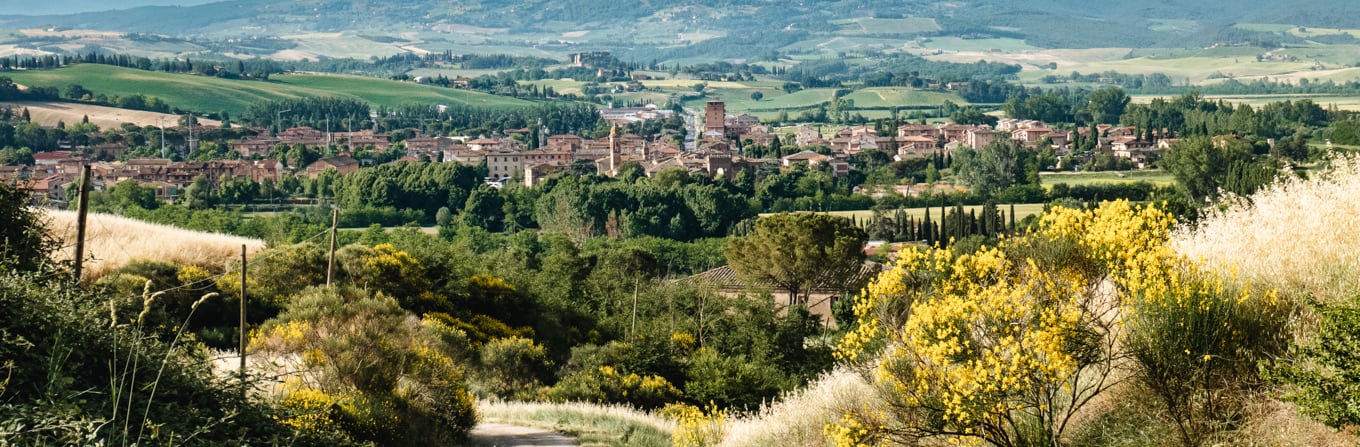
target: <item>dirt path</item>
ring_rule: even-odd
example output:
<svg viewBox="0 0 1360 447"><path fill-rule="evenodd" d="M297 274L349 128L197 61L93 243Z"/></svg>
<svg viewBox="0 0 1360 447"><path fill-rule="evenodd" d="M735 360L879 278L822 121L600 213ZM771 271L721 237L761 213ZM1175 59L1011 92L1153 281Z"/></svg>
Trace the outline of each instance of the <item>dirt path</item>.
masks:
<svg viewBox="0 0 1360 447"><path fill-rule="evenodd" d="M530 446L571 447L577 445L574 439L557 432L538 428L492 423L480 423L470 432L471 446L486 447L509 447Z"/></svg>

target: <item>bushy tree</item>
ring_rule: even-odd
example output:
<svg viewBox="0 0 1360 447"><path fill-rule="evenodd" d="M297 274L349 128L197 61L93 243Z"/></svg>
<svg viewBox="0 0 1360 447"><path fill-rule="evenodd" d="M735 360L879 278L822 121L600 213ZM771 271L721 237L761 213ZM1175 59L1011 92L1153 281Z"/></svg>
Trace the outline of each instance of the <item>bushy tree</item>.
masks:
<svg viewBox="0 0 1360 447"><path fill-rule="evenodd" d="M1128 95L1119 87L1110 86L1098 89L1093 92L1087 97L1089 110L1095 123L1114 124L1118 123L1130 101Z"/></svg>
<svg viewBox="0 0 1360 447"><path fill-rule="evenodd" d="M792 214L783 213L759 218L753 235L731 239L725 253L729 263L739 274L756 282L766 282L788 293L790 302L805 302L815 287L841 287L849 280L859 277L865 256L862 249L867 237L863 230L853 225L848 219L823 214L801 213Z"/></svg>
<svg viewBox="0 0 1360 447"><path fill-rule="evenodd" d="M0 182L0 271L9 270L35 271L49 269L55 266L50 256L60 243L48 234L42 224L40 210L28 205L29 195L8 182Z"/></svg>
<svg viewBox="0 0 1360 447"><path fill-rule="evenodd" d="M1193 200L1202 200L1217 196L1219 189L1224 186L1229 177L1230 168L1253 162L1252 149L1248 143L1229 137L1215 139L1207 137L1192 137L1176 141L1165 153L1160 162L1161 166L1173 174Z"/></svg>
<svg viewBox="0 0 1360 447"><path fill-rule="evenodd" d="M999 138L978 150L962 147L955 151L953 158L954 170L959 179L977 193L985 196L997 193L1016 183L1025 183L1027 179L1026 168L1022 158L1026 150L1016 142L1008 138Z"/></svg>

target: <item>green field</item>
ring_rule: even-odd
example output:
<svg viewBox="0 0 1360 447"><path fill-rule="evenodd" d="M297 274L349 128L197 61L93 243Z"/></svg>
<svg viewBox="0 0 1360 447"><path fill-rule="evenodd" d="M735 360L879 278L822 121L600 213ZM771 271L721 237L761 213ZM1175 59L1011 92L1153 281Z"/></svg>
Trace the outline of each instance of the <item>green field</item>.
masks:
<svg viewBox="0 0 1360 447"><path fill-rule="evenodd" d="M1130 183L1144 181L1161 186L1175 184L1175 179L1170 173L1159 170L1145 170L1141 171L1114 171L1067 173L1041 173L1041 182L1046 186L1051 186L1058 183L1065 183L1072 186L1105 183Z"/></svg>
<svg viewBox="0 0 1360 447"><path fill-rule="evenodd" d="M734 83L730 82L711 83L709 88L705 90L705 98L686 100L686 106L692 108L702 108L705 101L719 99L725 102L727 111L735 113L749 113L760 116L773 116L782 111L796 111L814 108L832 100L835 89L828 88L806 89L787 94L778 88L778 83L760 82ZM900 107L904 109L941 106L946 100L965 106L968 102L954 94L899 87L876 87L860 89L849 94L847 98L854 101L852 112L885 117L890 114L889 108ZM674 93L694 93L690 88L665 89ZM759 101L751 99L752 92L761 92L764 96ZM674 81L675 85L690 85L688 81Z"/></svg>
<svg viewBox="0 0 1360 447"><path fill-rule="evenodd" d="M923 47L952 51L990 51L1009 52L1042 50L1040 48L1030 45L1019 39L1007 38L967 39L958 37L947 36L943 37L931 37Z"/></svg>
<svg viewBox="0 0 1360 447"><path fill-rule="evenodd" d="M496 107L514 107L532 105L527 101L475 92L364 77L314 74L274 75L270 81L244 81L192 75L155 72L92 64L81 64L60 69L7 72L3 74L20 84L30 86L55 86L62 89L71 84L79 84L97 94L125 96L138 93L156 97L176 108L207 113L225 111L238 116L251 104L262 101L304 97L349 97L384 106L396 106L413 103L482 105Z"/></svg>
<svg viewBox="0 0 1360 447"><path fill-rule="evenodd" d="M931 18L908 18L892 19L870 18L851 18L828 21L827 23L841 27L838 33L851 35L860 34L901 34L912 35L927 32L938 31L942 28Z"/></svg>
<svg viewBox="0 0 1360 447"><path fill-rule="evenodd" d="M1207 100L1221 100L1236 104L1245 104L1257 107L1271 103L1289 100L1294 101L1305 99L1311 100L1324 108L1335 107L1340 110L1360 111L1360 96L1311 95L1305 94L1297 94L1295 95L1202 95ZM1169 99L1178 95L1131 95L1131 102L1145 104L1158 97Z"/></svg>
<svg viewBox="0 0 1360 447"><path fill-rule="evenodd" d="M894 107L942 106L946 100L962 105L967 104L965 100L955 94L898 87L874 87L861 89L849 94L847 98L853 100L856 107L873 108Z"/></svg>

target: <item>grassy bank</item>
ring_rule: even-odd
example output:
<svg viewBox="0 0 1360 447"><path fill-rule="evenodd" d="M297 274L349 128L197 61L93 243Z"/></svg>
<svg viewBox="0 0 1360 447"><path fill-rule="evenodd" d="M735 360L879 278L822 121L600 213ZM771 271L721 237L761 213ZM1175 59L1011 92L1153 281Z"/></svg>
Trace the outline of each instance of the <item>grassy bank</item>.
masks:
<svg viewBox="0 0 1360 447"><path fill-rule="evenodd" d="M671 445L672 422L660 417L622 406L609 406L579 403L543 403L482 401L477 408L482 421L537 427L557 431L575 437L582 446L631 447L665 447Z"/></svg>

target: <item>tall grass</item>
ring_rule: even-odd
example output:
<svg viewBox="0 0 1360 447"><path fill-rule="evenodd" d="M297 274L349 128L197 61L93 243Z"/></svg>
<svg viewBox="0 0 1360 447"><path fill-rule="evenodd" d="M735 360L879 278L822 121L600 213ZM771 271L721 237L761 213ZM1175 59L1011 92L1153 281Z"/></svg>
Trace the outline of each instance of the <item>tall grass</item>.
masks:
<svg viewBox="0 0 1360 447"><path fill-rule="evenodd" d="M1360 239L1354 233L1356 223L1360 221L1360 203L1355 196L1360 190L1360 156L1350 155L1330 159L1330 167L1315 173L1309 179L1289 178L1264 188L1249 198L1241 199L1205 217L1198 226L1182 228L1173 235L1173 245L1178 251L1221 271L1235 273L1241 281L1278 288L1284 295L1308 294L1323 302L1331 302L1348 297L1360 288Z"/></svg>
<svg viewBox="0 0 1360 447"><path fill-rule="evenodd" d="M195 231L141 221L115 215L91 213L87 219L85 258L85 279L91 280L138 259L153 260L181 265L220 266L231 260L239 259L241 246L246 244L248 253L254 253L264 248L264 241L229 235ZM49 210L45 214L47 230L63 242L63 252L55 256L61 260L73 260L77 226L77 216L75 212L63 210Z"/></svg>
<svg viewBox="0 0 1360 447"><path fill-rule="evenodd" d="M787 394L781 399L765 406L756 413L732 420L725 439L718 445L726 447L753 446L822 447L829 444L823 428L828 424L838 422L845 408L878 408L882 403L875 388L867 382L858 374L840 367L825 374L806 388Z"/></svg>
<svg viewBox="0 0 1360 447"><path fill-rule="evenodd" d="M477 412L482 420L551 429L575 436L581 445L614 446L666 447L671 445L671 433L676 423L665 418L625 406L578 403L544 403L509 401L480 401Z"/></svg>

